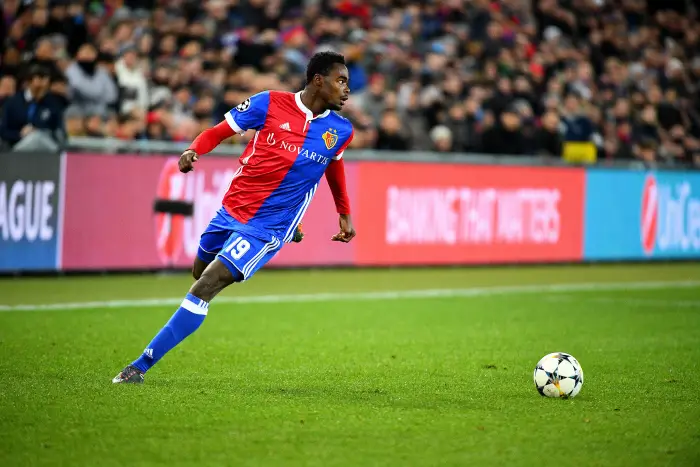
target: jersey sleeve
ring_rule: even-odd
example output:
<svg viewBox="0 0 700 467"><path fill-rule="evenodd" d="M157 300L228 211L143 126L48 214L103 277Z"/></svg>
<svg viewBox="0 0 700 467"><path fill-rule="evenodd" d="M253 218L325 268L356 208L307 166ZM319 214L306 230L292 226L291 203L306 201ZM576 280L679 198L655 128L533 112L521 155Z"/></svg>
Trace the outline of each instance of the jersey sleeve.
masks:
<svg viewBox="0 0 700 467"><path fill-rule="evenodd" d="M339 149L334 158L333 156L333 160L340 160L343 156L345 150L349 145L352 141L354 136L354 128L351 127L350 135L349 135L347 139L344 143Z"/></svg>
<svg viewBox="0 0 700 467"><path fill-rule="evenodd" d="M250 129L254 129L259 130L265 123L270 102L270 94L268 90L254 95L229 111L225 115L225 119L234 132L241 134Z"/></svg>

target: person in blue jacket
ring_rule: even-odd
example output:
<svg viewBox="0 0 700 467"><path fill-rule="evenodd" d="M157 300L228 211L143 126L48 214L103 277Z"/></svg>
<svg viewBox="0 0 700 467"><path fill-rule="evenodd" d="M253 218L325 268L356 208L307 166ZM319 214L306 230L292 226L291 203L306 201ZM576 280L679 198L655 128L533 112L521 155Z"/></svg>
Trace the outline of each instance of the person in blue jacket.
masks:
<svg viewBox="0 0 700 467"><path fill-rule="evenodd" d="M59 151L66 140L63 115L65 106L60 98L49 91L50 83L50 71L43 66L38 64L30 67L26 76L26 85L4 103L0 123L0 140L14 151Z"/></svg>

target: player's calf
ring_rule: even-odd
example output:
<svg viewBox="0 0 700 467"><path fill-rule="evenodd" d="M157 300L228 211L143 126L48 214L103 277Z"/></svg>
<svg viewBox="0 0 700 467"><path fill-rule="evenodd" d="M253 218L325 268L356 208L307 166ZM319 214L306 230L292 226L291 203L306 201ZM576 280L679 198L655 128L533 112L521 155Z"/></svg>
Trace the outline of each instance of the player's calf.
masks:
<svg viewBox="0 0 700 467"><path fill-rule="evenodd" d="M193 285L178 309L166 324L151 341L140 357L129 365L113 379L113 383L138 382L143 382L143 375L171 350L199 328L203 322L208 312L209 303L218 293L237 279L231 271L217 259L207 266Z"/></svg>

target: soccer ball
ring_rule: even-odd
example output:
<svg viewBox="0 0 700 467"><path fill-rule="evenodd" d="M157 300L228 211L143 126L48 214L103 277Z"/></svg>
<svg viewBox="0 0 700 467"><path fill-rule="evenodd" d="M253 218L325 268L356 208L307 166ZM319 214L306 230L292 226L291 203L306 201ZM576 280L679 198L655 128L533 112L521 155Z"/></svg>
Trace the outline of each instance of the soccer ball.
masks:
<svg viewBox="0 0 700 467"><path fill-rule="evenodd" d="M539 393L543 396L551 398L574 398L580 391L584 381L584 376L582 368L576 358L569 354L561 352L556 352L545 356L537 363L533 376L535 385Z"/></svg>

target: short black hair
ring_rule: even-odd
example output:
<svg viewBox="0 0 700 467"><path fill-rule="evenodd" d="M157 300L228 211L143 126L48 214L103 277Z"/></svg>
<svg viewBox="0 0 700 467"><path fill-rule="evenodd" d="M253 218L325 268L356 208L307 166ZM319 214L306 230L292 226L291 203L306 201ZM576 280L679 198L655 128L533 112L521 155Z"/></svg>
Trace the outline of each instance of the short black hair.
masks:
<svg viewBox="0 0 700 467"><path fill-rule="evenodd" d="M319 74L327 77L335 64L345 65L345 59L343 55L339 53L330 51L325 51L323 52L318 52L312 56L307 66L306 75L306 82L307 84L311 82L316 74Z"/></svg>
<svg viewBox="0 0 700 467"><path fill-rule="evenodd" d="M35 77L45 77L47 78L51 76L49 69L45 66L39 63L35 63L30 66L27 73L26 77L29 81Z"/></svg>

